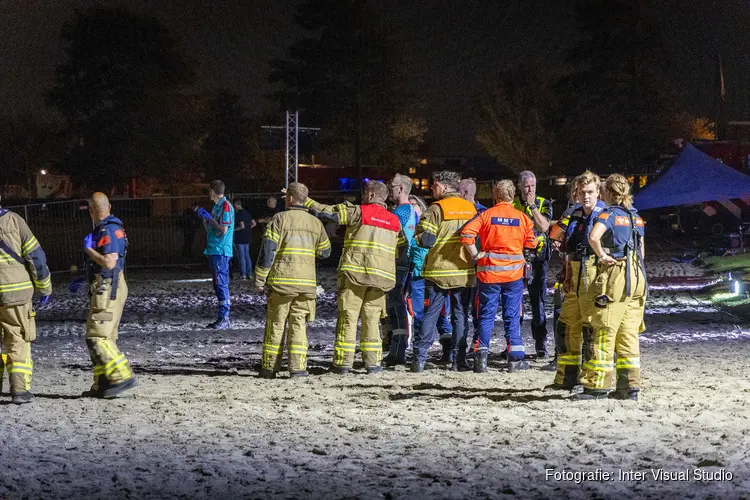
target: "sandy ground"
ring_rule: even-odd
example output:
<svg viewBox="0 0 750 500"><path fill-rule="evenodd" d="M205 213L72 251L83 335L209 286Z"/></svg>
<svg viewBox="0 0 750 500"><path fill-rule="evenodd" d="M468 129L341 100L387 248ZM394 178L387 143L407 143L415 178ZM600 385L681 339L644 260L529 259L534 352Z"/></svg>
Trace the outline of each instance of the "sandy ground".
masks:
<svg viewBox="0 0 750 500"><path fill-rule="evenodd" d="M263 302L246 283L232 283L235 325L232 331L210 332L200 328L214 313L209 284L204 273L131 273L131 297L126 310L120 343L139 375L139 386L130 397L111 401L78 398L90 383L90 369L82 340L85 297L68 295L60 278L52 308L40 313L40 338L35 345L35 403L18 407L0 401L0 498L493 498L507 496L543 498L750 498L750 328L709 305L699 291L670 289L675 282L700 283L701 269L664 260L650 263L650 276L655 289L648 303L647 330L642 339L644 388L640 402L570 402L566 393L541 390L553 377L537 361L528 373L506 374L498 357L490 358L490 374L452 373L437 363L420 376L400 369L368 377L361 368L345 378L325 373L332 355L335 306L334 274L328 269L320 273L326 292L319 300L318 318L310 330L310 378L263 381L255 378L262 338ZM547 475L551 472L606 472L614 475L608 480L561 481ZM688 472L688 480L658 480L652 475L660 469L670 473ZM643 479L620 480L619 471L645 472ZM532 345L526 321L527 345Z"/></svg>

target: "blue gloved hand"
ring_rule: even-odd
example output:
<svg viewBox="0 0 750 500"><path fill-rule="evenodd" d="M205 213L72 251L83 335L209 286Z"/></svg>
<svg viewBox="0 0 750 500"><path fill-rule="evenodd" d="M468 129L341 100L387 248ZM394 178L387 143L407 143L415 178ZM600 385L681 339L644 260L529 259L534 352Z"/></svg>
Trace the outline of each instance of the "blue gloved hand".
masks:
<svg viewBox="0 0 750 500"><path fill-rule="evenodd" d="M198 216L202 218L207 220L212 219L211 215L208 211L201 207L199 207L196 212Z"/></svg>
<svg viewBox="0 0 750 500"><path fill-rule="evenodd" d="M39 305L41 306L45 306L49 303L51 298L51 293L50 295L42 296L39 297Z"/></svg>
<svg viewBox="0 0 750 500"><path fill-rule="evenodd" d="M85 278L78 278L80 279L76 279L71 282L68 288L70 293L75 294L77 293L83 288L87 281Z"/></svg>
<svg viewBox="0 0 750 500"><path fill-rule="evenodd" d="M84 250L88 248L94 248L93 235L93 233L89 233L84 239Z"/></svg>

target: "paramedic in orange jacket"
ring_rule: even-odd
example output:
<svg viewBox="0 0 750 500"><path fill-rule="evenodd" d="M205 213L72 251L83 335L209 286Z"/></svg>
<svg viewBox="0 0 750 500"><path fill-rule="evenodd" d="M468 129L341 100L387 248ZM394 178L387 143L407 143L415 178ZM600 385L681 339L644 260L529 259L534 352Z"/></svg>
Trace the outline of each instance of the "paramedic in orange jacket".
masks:
<svg viewBox="0 0 750 500"><path fill-rule="evenodd" d="M501 301L506 339L508 343L508 372L529 369L528 362L524 360L525 352L520 326L520 314L524 287L523 276L525 264L524 249L535 249L536 239L533 232L533 222L521 212L511 206L516 191L511 180L502 180L494 186L493 193L496 204L466 224L461 231L461 240L477 263L477 289L480 301L479 318L480 328L478 350L475 357L474 372L479 373L487 372L487 356L499 302ZM478 252L475 244L477 236L481 241L482 251Z"/></svg>

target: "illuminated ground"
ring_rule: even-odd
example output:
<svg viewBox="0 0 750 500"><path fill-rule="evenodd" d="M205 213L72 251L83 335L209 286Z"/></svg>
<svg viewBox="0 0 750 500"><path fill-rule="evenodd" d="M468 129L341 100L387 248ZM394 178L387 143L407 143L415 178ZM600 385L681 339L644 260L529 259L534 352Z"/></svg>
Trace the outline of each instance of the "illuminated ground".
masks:
<svg viewBox="0 0 750 500"><path fill-rule="evenodd" d="M420 376L398 370L371 377L359 372L344 378L323 373L330 360L335 306L332 272L323 271L324 294L310 335L312 376L305 380L261 381L254 377L260 349L263 307L246 283L233 283L236 330L213 334L198 327L210 316L209 282L182 282L204 276L184 273L131 274L131 294L120 344L139 372L139 386L132 397L112 402L77 398L91 381L81 334L85 307L83 297L70 297L58 286L54 308L40 314L40 338L35 347L37 401L23 407L1 404L3 446L0 452L0 498L464 498L526 497L750 498L750 328L714 308L698 291L664 290L664 277L683 278L702 274L688 265L658 262L649 271L656 288L649 303L648 331L643 338L644 389L641 402L572 403L565 393L541 391L552 375L537 368L523 374L506 375L498 358L491 359L491 375L454 374L437 365ZM546 471L647 471L642 481L566 482L546 480ZM650 470L690 471L691 481L657 481ZM698 481L691 478L696 467L725 479L732 473L732 481Z"/></svg>

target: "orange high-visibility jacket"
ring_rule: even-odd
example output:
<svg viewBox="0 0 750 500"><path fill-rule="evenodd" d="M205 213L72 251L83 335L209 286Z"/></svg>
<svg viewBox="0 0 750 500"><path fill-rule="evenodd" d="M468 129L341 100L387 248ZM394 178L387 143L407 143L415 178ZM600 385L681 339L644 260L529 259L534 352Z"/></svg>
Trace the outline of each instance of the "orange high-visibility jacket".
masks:
<svg viewBox="0 0 750 500"><path fill-rule="evenodd" d="M536 239L533 232L533 222L520 211L514 208L511 203L503 202L490 208L466 224L461 231L461 244L473 244L477 236L481 239L482 251L486 253L477 263L477 278L484 283L505 283L515 281L522 278L525 261L523 253L524 248L532 249L536 248Z"/></svg>

